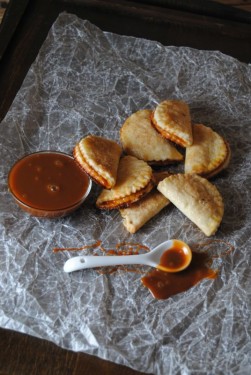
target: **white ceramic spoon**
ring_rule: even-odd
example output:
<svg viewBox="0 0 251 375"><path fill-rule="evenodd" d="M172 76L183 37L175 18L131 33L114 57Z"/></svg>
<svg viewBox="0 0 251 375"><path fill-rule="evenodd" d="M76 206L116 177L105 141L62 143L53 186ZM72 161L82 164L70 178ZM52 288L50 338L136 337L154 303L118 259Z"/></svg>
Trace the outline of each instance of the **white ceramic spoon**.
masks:
<svg viewBox="0 0 251 375"><path fill-rule="evenodd" d="M100 256L95 256L83 255L71 258L67 260L64 266L64 271L68 273L79 270L84 269L99 267L120 265L137 264L146 265L160 269L167 272L178 272L185 269L190 263L192 258L192 254L191 250L187 244L182 241L178 240L168 240L158 245L158 246L150 252L138 255ZM178 249L179 253L180 254L175 253L178 260L179 255L183 258L182 262L178 261L173 263L172 266L165 263L161 262L162 255L166 252L175 251L174 249ZM174 266L176 262L176 268ZM172 258L175 256L173 254Z"/></svg>

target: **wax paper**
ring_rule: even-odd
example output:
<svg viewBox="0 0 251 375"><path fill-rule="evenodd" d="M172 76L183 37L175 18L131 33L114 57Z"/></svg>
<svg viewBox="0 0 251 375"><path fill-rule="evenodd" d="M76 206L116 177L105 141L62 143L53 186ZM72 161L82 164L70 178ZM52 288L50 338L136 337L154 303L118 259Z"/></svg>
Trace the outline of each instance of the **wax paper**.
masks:
<svg viewBox="0 0 251 375"><path fill-rule="evenodd" d="M0 276L0 326L49 340L64 348L92 354L146 373L163 374L251 374L251 335L250 208L250 177L251 67L217 51L205 51L182 47L164 46L157 42L104 32L92 24L73 15L62 13L55 22L1 125L0 169L1 197L0 223L1 227ZM91 193L83 207L69 216L52 220L32 217L18 207L8 191L7 178L10 168L17 159L31 152L42 150L58 150L71 154L74 146L81 138L89 134L101 135L119 142L120 127L129 115L140 109L152 109L161 101L168 98L185 100L190 106L192 121L210 126L229 142L233 154L227 171L211 180L223 196L225 207L222 223L213 240L224 241L235 248L228 254L217 259L215 266L219 272L217 279L206 279L187 291L165 300L156 300L141 283L142 273L129 272L122 268L113 273L100 273L94 269L67 274L63 272L63 264L69 258L82 252L65 251L54 253L53 248L79 247L101 241L104 247L112 248L119 242L141 243L152 249L165 239L178 238L188 242L191 246L209 241L203 233L172 205L168 206L134 235L129 234L124 227L118 211L100 211L94 205L101 188L94 184ZM222 254L229 250L216 241L210 251ZM91 253L93 249L86 249L84 254ZM147 272L150 268L144 267L140 271Z"/></svg>

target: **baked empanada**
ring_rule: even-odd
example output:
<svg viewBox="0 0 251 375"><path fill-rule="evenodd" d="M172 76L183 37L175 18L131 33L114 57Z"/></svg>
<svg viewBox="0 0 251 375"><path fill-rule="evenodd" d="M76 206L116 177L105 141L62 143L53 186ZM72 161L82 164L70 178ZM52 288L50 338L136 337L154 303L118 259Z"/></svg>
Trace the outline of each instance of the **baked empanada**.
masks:
<svg viewBox="0 0 251 375"><path fill-rule="evenodd" d="M128 117L124 124L122 126L120 132L120 138L123 149L128 154L134 156L151 164L157 165L160 164L167 164L169 163L183 160L183 156L175 147L175 146L161 136L153 127L151 121L151 116L152 110L140 110Z"/></svg>
<svg viewBox="0 0 251 375"><path fill-rule="evenodd" d="M126 207L135 202L151 191L155 184L152 181L152 170L150 166L145 162L134 157L129 155L121 158L119 164L117 174L117 178L116 185L110 190L104 189L99 196L96 203L97 207L104 209L112 209Z"/></svg>
<svg viewBox="0 0 251 375"><path fill-rule="evenodd" d="M185 173L195 173L208 178L212 177L228 166L230 158L230 149L228 145L221 136L210 128L202 124L193 124L193 142L192 146L186 148L185 167Z"/></svg>
<svg viewBox="0 0 251 375"><path fill-rule="evenodd" d="M116 184L117 170L118 166L120 157L122 152L122 148L115 141L111 140L101 137L93 135L90 135L80 140L73 150L73 155L76 161L93 180L100 185L108 189L112 188Z"/></svg>
<svg viewBox="0 0 251 375"><path fill-rule="evenodd" d="M152 118L152 122L157 131L165 138L170 140L179 145L183 147L187 147L192 145L193 141L190 112L188 105L184 102L179 100L165 100L158 105L153 113Z"/></svg>
<svg viewBox="0 0 251 375"><path fill-rule="evenodd" d="M158 214L163 208L167 206L170 202L166 197L155 189L148 194L137 202L133 204L128 208L120 209L120 213L123 219L123 224L129 232L133 234L143 226L147 222L152 218Z"/></svg>
<svg viewBox="0 0 251 375"><path fill-rule="evenodd" d="M157 189L168 199L185 215L203 231L206 236L211 236L216 232L222 220L224 209L222 197L217 188L206 179L195 174L176 174L168 177L159 183Z"/></svg>

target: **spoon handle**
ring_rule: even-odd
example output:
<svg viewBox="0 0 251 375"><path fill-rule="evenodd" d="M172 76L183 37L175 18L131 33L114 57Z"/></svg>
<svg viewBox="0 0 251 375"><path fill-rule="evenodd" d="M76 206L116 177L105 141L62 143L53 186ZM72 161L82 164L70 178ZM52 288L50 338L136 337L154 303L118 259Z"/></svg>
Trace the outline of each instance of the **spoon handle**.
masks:
<svg viewBox="0 0 251 375"><path fill-rule="evenodd" d="M108 266L130 264L146 264L150 265L145 253L139 255L134 255L112 256L79 256L68 259L65 263L64 267L64 271L68 273L79 270L104 266Z"/></svg>

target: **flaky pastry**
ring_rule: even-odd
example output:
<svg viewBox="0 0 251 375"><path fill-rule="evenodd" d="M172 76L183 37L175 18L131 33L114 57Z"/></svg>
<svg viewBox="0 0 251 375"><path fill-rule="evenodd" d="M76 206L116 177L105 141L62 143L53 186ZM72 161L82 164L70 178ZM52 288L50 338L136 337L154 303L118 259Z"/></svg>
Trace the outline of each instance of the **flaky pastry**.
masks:
<svg viewBox="0 0 251 375"><path fill-rule="evenodd" d="M165 207L171 202L161 193L155 188L151 192L135 203L126 208L120 209L120 213L123 219L123 224L128 231L133 234L137 231L147 222L155 216ZM168 172L153 172L153 180L156 185L163 179L170 175Z"/></svg>
<svg viewBox="0 0 251 375"><path fill-rule="evenodd" d="M216 232L222 220L224 209L222 197L216 187L206 179L195 174L176 174L168 177L159 183L157 189L168 199L185 215L203 231L206 236L211 236Z"/></svg>
<svg viewBox="0 0 251 375"><path fill-rule="evenodd" d="M120 209L120 213L123 219L123 224L128 231L133 234L137 231L147 222L159 213L163 208L167 206L170 202L164 195L160 193L155 189L148 194L137 202L133 204L128 208Z"/></svg>
<svg viewBox="0 0 251 375"><path fill-rule="evenodd" d="M73 150L73 155L76 161L80 167L84 169L87 174L89 174L92 179L100 185L108 189L112 188L115 185L117 176L117 171L120 157L122 152L122 148L114 141L101 137L93 135L90 135L80 140Z"/></svg>
<svg viewBox="0 0 251 375"><path fill-rule="evenodd" d="M163 164L167 164L169 163L183 160L183 156L175 147L175 146L161 136L153 127L151 121L151 115L152 111L147 109L143 110L140 110L128 117L122 126L120 132L120 138L123 149L128 154L136 157L154 165Z"/></svg>
<svg viewBox="0 0 251 375"><path fill-rule="evenodd" d="M105 209L112 209L117 208L126 207L135 202L151 191L155 184L152 181L152 169L147 163L132 156L127 155L121 158L119 164L117 174L117 179L116 184L111 190L103 189L98 198L96 203L97 207Z"/></svg>
<svg viewBox="0 0 251 375"><path fill-rule="evenodd" d="M152 121L153 125L160 134L165 138L170 140L179 145L183 147L187 147L192 145L193 141L190 112L188 105L184 102L179 100L166 100L158 104L153 113L152 117Z"/></svg>
<svg viewBox="0 0 251 375"><path fill-rule="evenodd" d="M207 178L212 177L219 173L220 171L228 166L230 157L230 149L228 145L220 135L209 127L202 124L193 124L193 142L192 146L186 148L185 167L185 173L194 173L198 174Z"/></svg>

